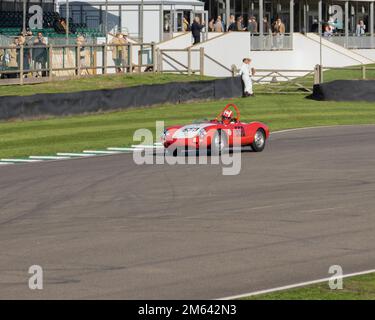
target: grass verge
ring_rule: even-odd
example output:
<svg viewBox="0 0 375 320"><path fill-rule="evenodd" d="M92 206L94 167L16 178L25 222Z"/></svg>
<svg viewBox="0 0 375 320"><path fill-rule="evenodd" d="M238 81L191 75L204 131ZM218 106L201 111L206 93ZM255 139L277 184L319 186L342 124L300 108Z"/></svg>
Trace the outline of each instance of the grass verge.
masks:
<svg viewBox="0 0 375 320"><path fill-rule="evenodd" d="M351 277L343 279L343 290L331 290L329 287L328 282L325 282L304 287L271 293L247 297L242 300L375 300L375 273Z"/></svg>
<svg viewBox="0 0 375 320"><path fill-rule="evenodd" d="M209 80L213 78L196 75L186 76L188 75L170 74L163 74L144 73L138 74L103 75L99 76L85 77L79 79L63 80L65 81L57 80L51 82L19 86L19 85L0 86L0 96L18 95L16 96L32 95L38 93L60 93L92 90L105 89L110 89L148 84L160 84L172 82L192 81L201 80Z"/></svg>
<svg viewBox="0 0 375 320"><path fill-rule="evenodd" d="M303 95L295 95L259 95L254 98L243 98L221 101L215 101L175 105L168 105L100 114L73 116L40 120L34 120L7 122L0 123L0 158L9 157L20 157L32 155L49 155L58 152L75 152L89 149L129 145L133 143L133 135L135 130L141 128L154 129L156 120L164 120L166 125L179 124L186 124L195 119L214 118L229 101L237 104L241 111L241 120L246 121L259 120L269 125L272 131L283 129L312 126L359 124L375 124L375 104L362 102L323 102L306 99Z"/></svg>

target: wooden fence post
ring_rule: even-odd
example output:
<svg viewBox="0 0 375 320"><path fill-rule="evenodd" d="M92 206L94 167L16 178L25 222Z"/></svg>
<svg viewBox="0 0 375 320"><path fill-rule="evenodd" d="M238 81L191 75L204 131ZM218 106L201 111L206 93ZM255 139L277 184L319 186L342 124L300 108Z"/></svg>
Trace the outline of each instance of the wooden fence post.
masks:
<svg viewBox="0 0 375 320"><path fill-rule="evenodd" d="M362 72L362 79L365 80L366 80L366 66L364 65L361 66Z"/></svg>
<svg viewBox="0 0 375 320"><path fill-rule="evenodd" d="M163 61L162 54L163 56L162 49L161 51L158 47L157 51L158 49L158 72L161 73L163 72Z"/></svg>
<svg viewBox="0 0 375 320"><path fill-rule="evenodd" d="M317 64L316 66L315 64L314 73L314 84L319 84L323 83L323 69L321 65Z"/></svg>
<svg viewBox="0 0 375 320"><path fill-rule="evenodd" d="M102 72L103 74L107 74L107 52L108 50L107 43L105 43L103 49L104 50L103 53L103 68Z"/></svg>
<svg viewBox="0 0 375 320"><path fill-rule="evenodd" d="M152 64L152 68L154 74L156 71L156 65L155 61L156 59L155 46L155 42L152 42L151 44L151 48Z"/></svg>
<svg viewBox="0 0 375 320"><path fill-rule="evenodd" d="M319 69L319 65L317 63L314 68L314 79L313 83L315 84L319 84L319 80L320 76L319 73L320 73Z"/></svg>
<svg viewBox="0 0 375 320"><path fill-rule="evenodd" d="M188 67L187 65L188 69L187 67L188 76L192 75L191 74L191 47L189 47L187 51L188 55Z"/></svg>
<svg viewBox="0 0 375 320"><path fill-rule="evenodd" d="M204 47L201 47L200 50L200 75L203 76L204 74Z"/></svg>
<svg viewBox="0 0 375 320"><path fill-rule="evenodd" d="M155 53L155 70L158 74L160 71L159 67L160 61L159 63L160 49L158 48L156 48Z"/></svg>
<svg viewBox="0 0 375 320"><path fill-rule="evenodd" d="M132 54L133 50L132 50L133 48L132 43L129 43L128 46L128 57L129 69L129 73L132 73L133 71L133 65L132 61L133 59Z"/></svg>
<svg viewBox="0 0 375 320"><path fill-rule="evenodd" d="M138 73L141 73L142 63L142 57L143 45L140 45L140 48L138 52Z"/></svg>
<svg viewBox="0 0 375 320"><path fill-rule="evenodd" d="M48 71L49 69L48 73L50 74L48 74L50 82L52 79L53 65L53 49L52 44L49 44L48 61Z"/></svg>
<svg viewBox="0 0 375 320"><path fill-rule="evenodd" d="M79 77L81 73L81 57L80 48L80 44L77 44L76 49L76 75Z"/></svg>
<svg viewBox="0 0 375 320"><path fill-rule="evenodd" d="M232 77L235 77L237 69L238 68L234 65L232 65L231 68L231 73Z"/></svg>
<svg viewBox="0 0 375 320"><path fill-rule="evenodd" d="M322 84L323 82L323 66L321 65L319 65L319 80L320 82L318 83Z"/></svg>
<svg viewBox="0 0 375 320"><path fill-rule="evenodd" d="M23 85L24 79L23 81L24 69L24 47L22 44L20 47L20 85Z"/></svg>

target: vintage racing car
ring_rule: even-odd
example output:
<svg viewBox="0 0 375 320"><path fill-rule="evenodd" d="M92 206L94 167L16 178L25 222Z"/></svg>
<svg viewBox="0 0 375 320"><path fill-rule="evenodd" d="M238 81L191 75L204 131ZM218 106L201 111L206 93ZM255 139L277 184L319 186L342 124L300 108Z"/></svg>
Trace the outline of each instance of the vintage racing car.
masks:
<svg viewBox="0 0 375 320"><path fill-rule="evenodd" d="M256 152L260 152L265 148L266 141L269 136L269 129L264 123L253 121L255 122L245 123L240 121L240 112L237 106L233 104L228 104L214 120L204 121L183 126L181 125L172 126L165 129L162 136L162 142L165 148L172 151L175 156L180 149L199 149L203 148L219 154L224 150L236 147L251 146L252 150Z"/></svg>

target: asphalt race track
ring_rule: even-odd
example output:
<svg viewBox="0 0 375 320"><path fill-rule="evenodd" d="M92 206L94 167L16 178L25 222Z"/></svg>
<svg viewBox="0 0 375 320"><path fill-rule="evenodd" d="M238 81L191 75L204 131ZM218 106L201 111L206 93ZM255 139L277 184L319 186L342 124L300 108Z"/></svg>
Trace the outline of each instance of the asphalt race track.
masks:
<svg viewBox="0 0 375 320"><path fill-rule="evenodd" d="M6 166L0 168L0 298L36 298L185 299L217 298L327 277L329 266L336 264L342 265L345 274L375 268L375 126L345 126L274 133L263 153L246 152L242 154L242 171L238 176L223 176L220 165L135 165L131 154L124 154L73 160ZM28 268L34 264L42 266L44 274L44 290L30 290L28 286Z"/></svg>

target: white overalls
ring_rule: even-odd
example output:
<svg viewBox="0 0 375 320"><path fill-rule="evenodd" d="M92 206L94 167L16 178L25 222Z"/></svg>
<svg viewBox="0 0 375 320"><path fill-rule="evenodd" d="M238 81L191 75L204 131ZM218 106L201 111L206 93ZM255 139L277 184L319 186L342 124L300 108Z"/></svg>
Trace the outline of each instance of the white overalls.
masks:
<svg viewBox="0 0 375 320"><path fill-rule="evenodd" d="M250 64L243 63L240 69L240 70L239 74L241 75L243 83L244 83L244 93L253 94L252 78L250 73L251 71L251 69Z"/></svg>

